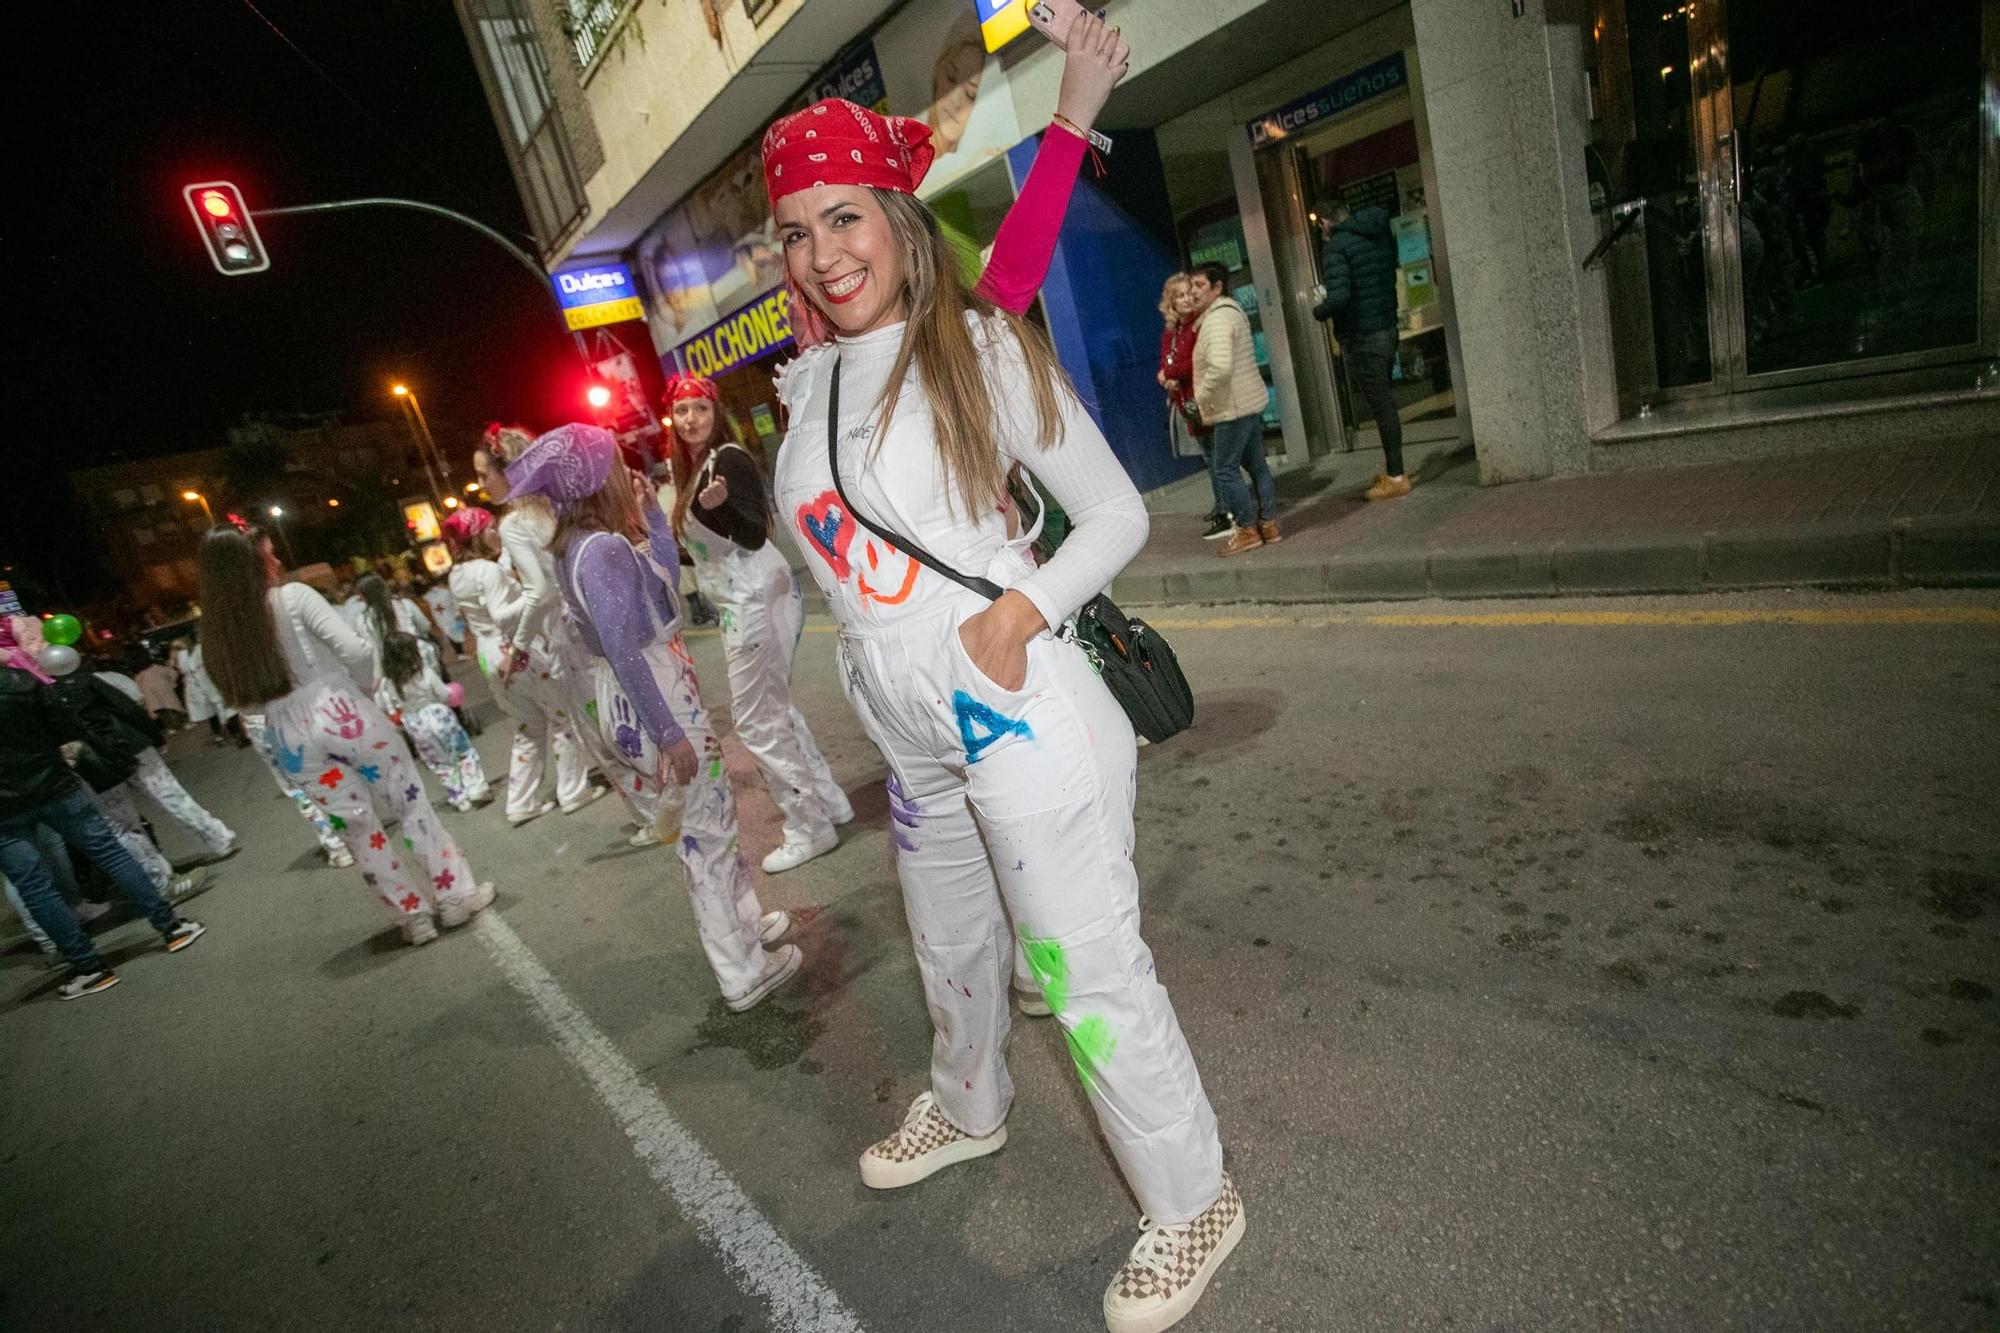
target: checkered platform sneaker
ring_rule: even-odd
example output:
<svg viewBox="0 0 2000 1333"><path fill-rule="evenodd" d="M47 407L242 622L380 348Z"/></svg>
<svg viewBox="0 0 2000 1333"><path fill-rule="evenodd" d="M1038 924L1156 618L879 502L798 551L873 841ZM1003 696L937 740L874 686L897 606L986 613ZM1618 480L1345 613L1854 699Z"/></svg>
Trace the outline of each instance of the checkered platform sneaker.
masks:
<svg viewBox="0 0 2000 1333"><path fill-rule="evenodd" d="M928 1091L916 1097L897 1132L870 1147L859 1159L863 1183L873 1189L893 1189L917 1183L947 1166L998 1151L1006 1143L1007 1133L1004 1123L988 1135L976 1137L965 1134L944 1117L936 1105L934 1095Z"/></svg>
<svg viewBox="0 0 2000 1333"><path fill-rule="evenodd" d="M1202 1295L1209 1281L1243 1236L1245 1217L1242 1200L1229 1175L1223 1174L1221 1193L1214 1204L1187 1224L1161 1227L1142 1217L1143 1235L1105 1293L1104 1310L1107 1333L1161 1333L1187 1316Z"/></svg>

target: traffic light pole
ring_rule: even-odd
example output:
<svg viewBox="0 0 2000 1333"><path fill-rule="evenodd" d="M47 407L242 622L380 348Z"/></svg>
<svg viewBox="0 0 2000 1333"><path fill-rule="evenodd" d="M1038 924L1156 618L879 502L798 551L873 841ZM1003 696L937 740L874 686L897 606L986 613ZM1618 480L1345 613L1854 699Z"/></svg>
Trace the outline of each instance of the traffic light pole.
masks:
<svg viewBox="0 0 2000 1333"><path fill-rule="evenodd" d="M372 207L399 208L443 217L472 229L501 247L531 274L542 291L552 299L556 299L549 274L536 259L500 232L472 217L445 207L421 201L392 197L369 197L365 198L248 211L251 218L322 213ZM587 368L592 363L580 332L570 335L581 360ZM558 298L558 313L564 313Z"/></svg>

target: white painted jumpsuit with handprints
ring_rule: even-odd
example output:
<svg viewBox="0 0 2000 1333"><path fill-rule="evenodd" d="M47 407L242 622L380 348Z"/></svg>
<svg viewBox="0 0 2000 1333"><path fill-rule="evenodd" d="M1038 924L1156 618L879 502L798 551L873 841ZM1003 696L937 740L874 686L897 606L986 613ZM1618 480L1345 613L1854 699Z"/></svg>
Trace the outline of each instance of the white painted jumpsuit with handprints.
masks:
<svg viewBox="0 0 2000 1333"><path fill-rule="evenodd" d="M784 839L800 844L832 836L836 820L852 814L844 793L833 777L805 719L793 703L791 688L792 664L804 626L803 598L789 565L774 539L768 538L751 550L703 523L699 504L690 504L683 525L700 585L717 602L736 734L759 767L774 801L784 816ZM697 496L714 478L717 461L726 449L750 457L742 447L729 442L710 452L689 485Z"/></svg>
<svg viewBox="0 0 2000 1333"><path fill-rule="evenodd" d="M1076 527L1056 557L1037 571L1000 511L962 516L943 474L928 405L912 367L888 429L879 429L880 396L904 330L901 325L809 350L782 372L778 388L790 414L777 477L779 515L803 537L810 567L839 623L843 688L890 767L895 860L934 1028L931 1086L941 1112L965 1134L987 1135L1006 1119L1013 1091L1004 1056L1015 925L1109 1144L1138 1202L1158 1226L1195 1218L1220 1195L1222 1160L1217 1124L1173 1009L1139 929L1138 880L1132 861L1137 747L1130 723L1077 644L1047 631L1029 642L1023 687L1004 690L972 665L958 627L990 603L861 528L833 490L826 429L831 371L841 361L841 478L856 507L956 569L1023 592L1055 627L1111 580L1145 540L1146 512L1124 471L1079 402L1063 394L1063 436L1047 451L1037 447L1026 360L1010 334L974 323L986 380L999 412L1003 459L1025 464L1069 512Z"/></svg>
<svg viewBox="0 0 2000 1333"><path fill-rule="evenodd" d="M528 819L538 809L548 753L553 750L557 770L556 799L564 808L575 808L589 793L588 758L573 734L566 707L553 680L554 660L542 636L524 642L518 634L526 601L522 586L512 573L493 560L475 557L456 562L449 576L450 589L474 643L476 661L499 707L515 724L508 769L506 814L516 821ZM499 524L505 542L510 515ZM502 661L511 657L509 673L501 674Z"/></svg>
<svg viewBox="0 0 2000 1333"><path fill-rule="evenodd" d="M701 702L693 662L680 633L679 609L665 572L677 567L678 555L662 514L651 509L652 548L645 556L623 537L603 532L582 533L558 563L562 594L571 614L567 641L580 656L565 663L568 681L592 680L600 759L617 787L648 826L655 819L663 793L657 779L660 752L684 735L697 754L697 773L685 789L678 852L703 949L725 999L741 997L762 981L768 966L760 934L762 909L751 872L740 848L733 795L720 747Z"/></svg>

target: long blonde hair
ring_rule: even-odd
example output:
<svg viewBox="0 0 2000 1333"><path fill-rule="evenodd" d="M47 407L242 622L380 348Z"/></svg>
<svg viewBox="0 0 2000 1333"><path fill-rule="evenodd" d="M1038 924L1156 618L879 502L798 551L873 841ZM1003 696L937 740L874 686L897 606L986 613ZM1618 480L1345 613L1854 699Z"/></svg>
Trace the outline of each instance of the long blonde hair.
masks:
<svg viewBox="0 0 2000 1333"><path fill-rule="evenodd" d="M1075 398L1075 390L1043 332L1013 312L1002 310L967 287L957 254L928 208L909 194L870 187L904 256L907 325L883 395L878 443L885 434L912 362L931 410L938 452L947 483L967 517L994 510L1006 501L1007 466L1001 458L997 410L966 313L975 312L985 321L999 320L1019 344L1028 371L1039 447L1047 449L1062 436L1062 394Z"/></svg>
<svg viewBox="0 0 2000 1333"><path fill-rule="evenodd" d="M1173 328L1181 322L1181 316L1178 307L1179 294L1188 287L1189 277L1185 272L1170 273L1164 282L1158 308L1167 328Z"/></svg>

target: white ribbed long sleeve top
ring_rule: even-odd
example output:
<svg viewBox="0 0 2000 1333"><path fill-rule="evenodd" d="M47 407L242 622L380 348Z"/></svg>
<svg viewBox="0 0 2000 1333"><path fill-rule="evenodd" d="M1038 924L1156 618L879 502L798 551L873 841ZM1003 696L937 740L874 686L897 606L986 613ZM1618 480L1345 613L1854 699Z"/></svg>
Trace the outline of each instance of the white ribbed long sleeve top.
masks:
<svg viewBox="0 0 2000 1333"><path fill-rule="evenodd" d="M885 435L879 428L880 400L903 336L903 324L811 349L781 370L777 387L790 415L776 475L781 521L792 524L808 555L807 564L837 616L882 614L887 603L856 583L871 576L847 556L864 550L866 529L843 530L827 454L827 395L836 356L840 363L841 480L855 506L876 523L914 540L934 556L964 574L988 577L1027 596L1053 629L1106 587L1143 546L1149 517L1132 481L1083 405L1067 390L1060 395L1062 430L1050 448L1039 446L1028 367L1020 345L1002 322L969 316L997 414L1001 464L1022 463L1066 510L1074 527L1051 561L1022 578L1017 562L998 559L1008 539L1007 516L1000 510L964 515L938 455L930 407L912 364Z"/></svg>

